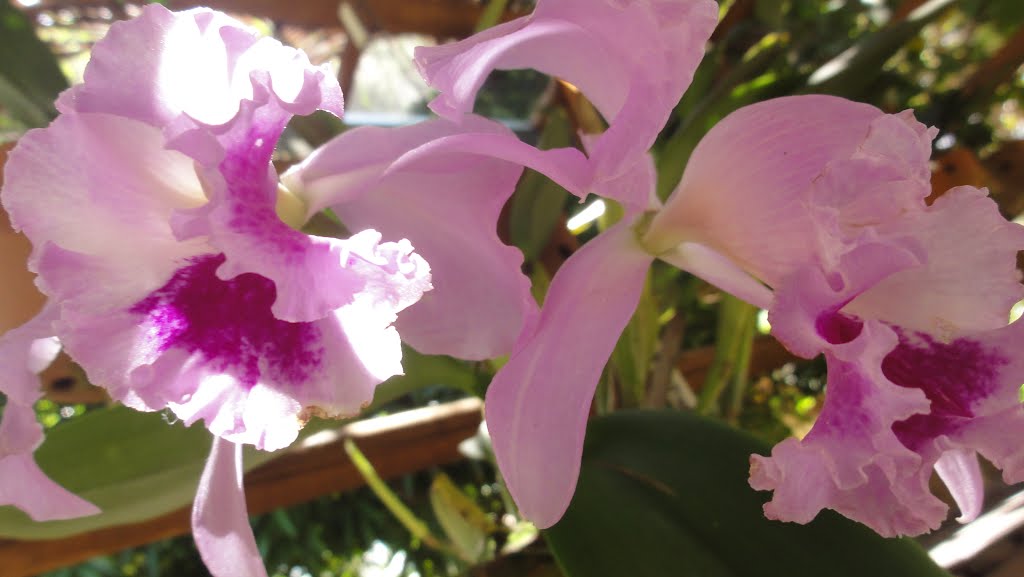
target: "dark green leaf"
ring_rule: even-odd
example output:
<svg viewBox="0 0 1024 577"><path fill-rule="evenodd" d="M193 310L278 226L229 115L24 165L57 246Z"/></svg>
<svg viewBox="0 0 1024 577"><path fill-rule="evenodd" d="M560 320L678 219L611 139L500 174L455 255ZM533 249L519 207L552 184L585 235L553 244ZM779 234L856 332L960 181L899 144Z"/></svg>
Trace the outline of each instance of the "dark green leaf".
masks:
<svg viewBox="0 0 1024 577"><path fill-rule="evenodd" d="M589 427L579 485L569 510L560 522L544 534L568 577L668 577L861 577L879 575L950 577L930 560L925 552L911 540L883 539L865 527L827 511L807 526L765 520L761 507L769 495L747 486L748 458L751 453L767 453L769 448L747 435L713 421L678 412L627 411L594 420Z"/></svg>
<svg viewBox="0 0 1024 577"><path fill-rule="evenodd" d="M101 515L63 521L36 523L14 507L0 507L0 537L27 539L57 538L118 524L143 521L185 506L192 501L211 443L211 436L200 423L187 429L179 423L171 424L164 413L142 413L120 406L87 413L50 431L45 442L36 453L38 464L53 478L67 488L101 508ZM404 362L408 375L394 378L379 386L370 410L418 388L437 384L474 389L475 377L469 367L450 358L425 356L406 349ZM271 460L276 454L246 448L245 467L250 469ZM302 432L303 436L328 428L341 426L346 421L313 419Z"/></svg>
<svg viewBox="0 0 1024 577"><path fill-rule="evenodd" d="M54 102L61 91L68 87L67 81L48 47L39 39L26 15L13 7L9 0L0 0L0 107L6 108L9 115L27 127L45 126L57 113Z"/></svg>
<svg viewBox="0 0 1024 577"><path fill-rule="evenodd" d="M808 80L805 92L831 94L852 98L859 96L884 69L884 64L908 42L918 34L925 25L939 17L955 4L957 0L929 0L911 13L905 20L886 27L873 34L864 37L850 48L820 67Z"/></svg>
<svg viewBox="0 0 1024 577"><path fill-rule="evenodd" d="M569 193L563 188L539 173L531 170L524 173L511 200L509 219L510 237L512 244L522 250L527 261L536 259L547 244L552 232L559 221ZM570 146L572 142L572 129L566 114L561 108L555 108L548 114L545 126L537 146L542 149L560 148Z"/></svg>

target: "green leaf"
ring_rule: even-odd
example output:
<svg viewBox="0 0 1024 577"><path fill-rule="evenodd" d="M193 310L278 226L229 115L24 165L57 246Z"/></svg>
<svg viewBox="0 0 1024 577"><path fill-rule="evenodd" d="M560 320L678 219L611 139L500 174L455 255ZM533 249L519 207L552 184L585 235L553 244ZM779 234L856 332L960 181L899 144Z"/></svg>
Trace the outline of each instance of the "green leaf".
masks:
<svg viewBox="0 0 1024 577"><path fill-rule="evenodd" d="M476 562L484 560L487 555L488 535L497 531L494 521L471 499L467 496L443 473L438 473L431 484L429 496L434 514L453 547L459 552L461 558Z"/></svg>
<svg viewBox="0 0 1024 577"><path fill-rule="evenodd" d="M911 13L905 20L888 26L864 38L850 48L823 65L810 76L804 92L835 95L854 98L863 93L884 70L884 64L908 42L916 36L925 25L939 17L955 4L958 0L929 0Z"/></svg>
<svg viewBox="0 0 1024 577"><path fill-rule="evenodd" d="M666 577L863 577L873 575L895 575L921 577L949 577L910 539L883 539L867 528L826 510L807 526L765 520L761 510L770 493L753 491L747 484L749 454L767 454L769 447L742 432L692 414L667 411L625 411L593 420L588 430L580 479L574 498L564 518L544 535L568 577Z"/></svg>
<svg viewBox="0 0 1024 577"><path fill-rule="evenodd" d="M38 524L13 507L0 507L0 537L24 539L54 539L119 524L138 522L170 512L191 503L211 444L211 436L200 423L188 428L179 423L171 424L164 413L144 413L119 406L86 413L49 431L46 440L35 454L40 467L57 482L98 506L103 512L96 516ZM370 411L411 391L430 385L444 385L474 390L478 378L467 365L446 357L425 356L406 348L403 362L408 374L393 378L378 386ZM271 460L278 455L246 447L245 466L248 470ZM322 430L342 426L347 420L313 419L301 432L302 437Z"/></svg>
<svg viewBox="0 0 1024 577"><path fill-rule="evenodd" d="M639 407L645 400L649 369L658 345L658 309L657 302L651 289L651 276L649 271L636 311L621 335L612 354L610 365L621 389L623 407Z"/></svg>
<svg viewBox="0 0 1024 577"><path fill-rule="evenodd" d="M411 392L429 386L444 386L462 390L472 395L482 396L485 384L480 376L466 363L447 356L439 355L424 355L403 344L403 357L402 362L405 374L393 377L377 387L373 405L377 406Z"/></svg>
<svg viewBox="0 0 1024 577"><path fill-rule="evenodd" d="M0 0L0 107L6 108L8 115L28 128L46 125L57 113L54 103L59 93L69 86L50 50L36 35L30 22L24 13L14 8L9 0Z"/></svg>
<svg viewBox="0 0 1024 577"><path fill-rule="evenodd" d="M499 22L505 11L509 0L489 0L485 5L478 22L475 28L475 32L480 32L494 26Z"/></svg>
<svg viewBox="0 0 1024 577"><path fill-rule="evenodd" d="M169 425L162 413L143 413L120 406L88 413L50 431L45 442L35 453L40 467L62 485L101 508L103 514L77 519L39 523L33 522L21 512L11 507L0 508L0 536L25 539L41 539L56 538L117 524L142 521L174 510L192 501L211 442L211 435L201 426L185 427L180 424ZM273 454L251 451L246 454L246 465L251 467L266 461Z"/></svg>
<svg viewBox="0 0 1024 577"><path fill-rule="evenodd" d="M730 412L736 411L749 377L749 363L753 340L756 330L757 308L729 294L724 294L719 305L719 315L717 327L715 356L702 390L698 407L698 411L706 415L717 415L722 411L719 403L722 392L731 384L740 397L732 402Z"/></svg>
<svg viewBox="0 0 1024 577"><path fill-rule="evenodd" d="M563 188L544 176L532 170L527 170L522 177L512 198L509 210L509 233L512 244L522 250L527 261L536 260L547 245L550 237L562 214L569 193ZM571 125L563 108L554 108L548 114L544 128L537 146L544 150L571 146L573 137Z"/></svg>

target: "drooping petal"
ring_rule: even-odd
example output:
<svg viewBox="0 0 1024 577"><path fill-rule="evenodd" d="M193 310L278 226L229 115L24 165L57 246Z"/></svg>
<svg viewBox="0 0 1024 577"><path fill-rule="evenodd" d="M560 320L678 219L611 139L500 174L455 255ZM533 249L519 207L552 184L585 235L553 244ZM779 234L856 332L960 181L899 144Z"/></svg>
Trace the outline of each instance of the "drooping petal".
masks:
<svg viewBox="0 0 1024 577"><path fill-rule="evenodd" d="M471 111L478 90L493 69L531 68L570 81L594 103L611 126L593 147L591 157L598 180L616 176L639 160L649 148L690 81L717 20L717 5L707 0L642 0L628 3L611 0L543 0L530 16L500 25L451 45L417 49L416 61L425 79L442 94L429 105L437 114L454 120Z"/></svg>
<svg viewBox="0 0 1024 577"><path fill-rule="evenodd" d="M779 98L741 108L718 123L702 140L689 159L682 180L653 222L643 242L658 253L685 241L701 243L721 253L770 286L774 286L800 266L810 262L828 264L838 259L866 228L897 216L911 207L922 209L929 189L927 161L932 133L907 115L887 115L874 107L830 96L809 95Z"/></svg>
<svg viewBox="0 0 1024 577"><path fill-rule="evenodd" d="M518 164L490 156L478 137L500 136L518 144L513 133L499 124L471 116L460 126L440 119L396 129L366 127L349 131L328 143L283 178L288 188L307 201L312 212L328 205L351 231L373 226L387 236L408 238L430 264L433 289L400 316L397 326L404 340L423 353L450 355L466 359L486 359L509 353L527 318L536 313L536 304L529 291L529 280L521 273L522 253L500 241L495 230L501 209L514 190L523 168Z"/></svg>
<svg viewBox="0 0 1024 577"><path fill-rule="evenodd" d="M587 418L601 371L638 302L652 258L639 247L629 226L621 223L583 246L562 266L552 283L535 330L525 333L508 363L495 375L486 395L486 418L497 460L511 494L526 517L542 528L552 525L562 516L572 497L578 477Z"/></svg>
<svg viewBox="0 0 1024 577"><path fill-rule="evenodd" d="M203 561L213 577L265 577L267 573L256 544L252 529L249 523L244 492L242 464L242 447L219 438L215 438L199 484L192 512L192 526L194 539Z"/></svg>
<svg viewBox="0 0 1024 577"><path fill-rule="evenodd" d="M75 518L100 513L99 508L71 493L50 479L35 462L33 452L43 441L43 428L36 420L34 407L9 401L4 409L0 426L0 480L0 505L12 505L23 511L35 521L44 521Z"/></svg>
<svg viewBox="0 0 1024 577"><path fill-rule="evenodd" d="M982 512L984 503L984 483L976 452L965 448L944 452L935 464L935 471L946 485L961 511L961 515L956 519L963 524L974 520Z"/></svg>
<svg viewBox="0 0 1024 577"><path fill-rule="evenodd" d="M37 375L51 364L60 351L60 344L53 336L55 332L53 325L58 316L58 311L51 305L46 305L42 311L22 326L7 331L0 338L0 393L4 394L10 402L30 406L42 395Z"/></svg>
<svg viewBox="0 0 1024 577"><path fill-rule="evenodd" d="M95 514L100 511L95 506L71 493L49 478L36 464L33 453L43 442L43 429L36 419L34 404L42 396L37 374L49 366L60 350L60 343L52 337L57 311L54 306L45 306L41 312L28 322L0 336L0 392L7 396L0 423L0 505L13 505L38 521L65 519Z"/></svg>

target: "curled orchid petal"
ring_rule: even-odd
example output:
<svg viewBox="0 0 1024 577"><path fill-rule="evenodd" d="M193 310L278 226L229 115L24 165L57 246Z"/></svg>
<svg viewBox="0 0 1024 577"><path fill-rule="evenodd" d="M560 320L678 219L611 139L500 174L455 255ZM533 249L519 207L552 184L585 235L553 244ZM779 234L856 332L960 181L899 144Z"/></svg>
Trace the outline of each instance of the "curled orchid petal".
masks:
<svg viewBox="0 0 1024 577"><path fill-rule="evenodd" d="M455 120L472 111L477 91L493 69L531 68L567 80L584 93L609 122L609 129L588 146L595 182L620 176L645 156L691 79L717 20L718 5L708 0L643 0L627 2L612 0L542 0L531 15L495 27L451 45L417 49L416 60L422 74L441 93L429 106L441 116ZM613 197L627 204L644 204L647 190L639 198L628 196L629 189L620 189Z"/></svg>

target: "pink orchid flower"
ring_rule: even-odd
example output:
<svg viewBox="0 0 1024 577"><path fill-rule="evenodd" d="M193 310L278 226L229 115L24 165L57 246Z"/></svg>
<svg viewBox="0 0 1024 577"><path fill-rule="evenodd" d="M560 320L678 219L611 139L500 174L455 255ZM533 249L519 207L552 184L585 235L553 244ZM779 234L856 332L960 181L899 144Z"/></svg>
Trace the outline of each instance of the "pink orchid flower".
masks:
<svg viewBox="0 0 1024 577"><path fill-rule="evenodd" d="M822 507L832 507L886 535L919 533L938 524L947 510L926 488L933 466L950 486L967 520L978 513L981 495L976 450L1004 468L1008 480L1022 478L1016 444L992 431L1015 426L1022 415L1016 391L1024 375L1010 351L1023 324L1007 325L1008 308L1023 296L1014 264L1024 231L1003 219L983 191L960 187L932 206L927 206L930 142L934 134L907 114L887 115L870 106L830 97L809 96L780 99L747 107L719 123L695 150L680 185L663 209L655 199L643 207L628 203L624 221L599 235L569 259L554 279L539 318L522 331L509 361L496 376L487 393L487 420L505 482L525 515L542 528L556 523L574 493L589 408L602 368L638 302L647 268L655 257L695 274L750 302L769 309L776 335L795 352L809 357L825 351L830 365L830 395L819 425L803 442L792 440L780 445L772 459L754 458L753 486L778 491L766 510L770 517L807 521ZM599 195L635 199L651 195L655 177L649 161L591 186Z"/></svg>
<svg viewBox="0 0 1024 577"><path fill-rule="evenodd" d="M204 9L175 14L151 4L133 21L116 24L95 48L83 83L63 94L58 103L61 115L47 128L26 133L10 156L1 198L15 228L22 230L35 246L30 263L50 304L46 314L9 339L0 361L24 364L24 348L54 335L91 377L124 404L143 411L170 410L188 425L201 419L216 438L193 509L194 532L201 554L214 576L266 575L247 521L241 483L241 443L272 451L292 443L308 416L352 415L371 400L375 385L402 371L400 340L393 323L398 312L417 301L430 287L429 268L406 241L381 243L381 233L367 229L346 240L309 236L286 225L275 211L280 197L288 198L270 161L274 146L290 117L319 109L341 115L343 95L329 70L312 66L304 54L263 37L227 16ZM38 395L24 378L2 388L19 409L8 406L0 433L0 466L8 462L7 451L30 456L36 440L34 419L24 411ZM33 473L4 479L4 486L24 487L39 475Z"/></svg>
<svg viewBox="0 0 1024 577"><path fill-rule="evenodd" d="M985 191L969 187L953 188L928 207L930 143L936 132L918 123L909 111L890 116L870 106L823 95L777 99L743 108L717 124L693 152L681 183L646 232L645 244L656 251L698 243L723 255L772 288L769 316L775 336L794 352L807 358L825 352L829 378L825 406L812 431L802 440L790 439L776 446L771 457L752 457L751 486L775 492L765 509L768 517L805 523L827 506L888 536L918 534L939 526L948 508L928 491L932 469L945 481L967 522L981 511L982 489L977 453L1002 468L1006 482L1024 481L1024 453L1016 439L1024 432L1024 411L1018 399L1024 368L1017 351L1024 339L1024 323L1008 324L1009 309L1024 296L1016 266L1016 253L1024 247L1024 227L1005 221Z"/></svg>

